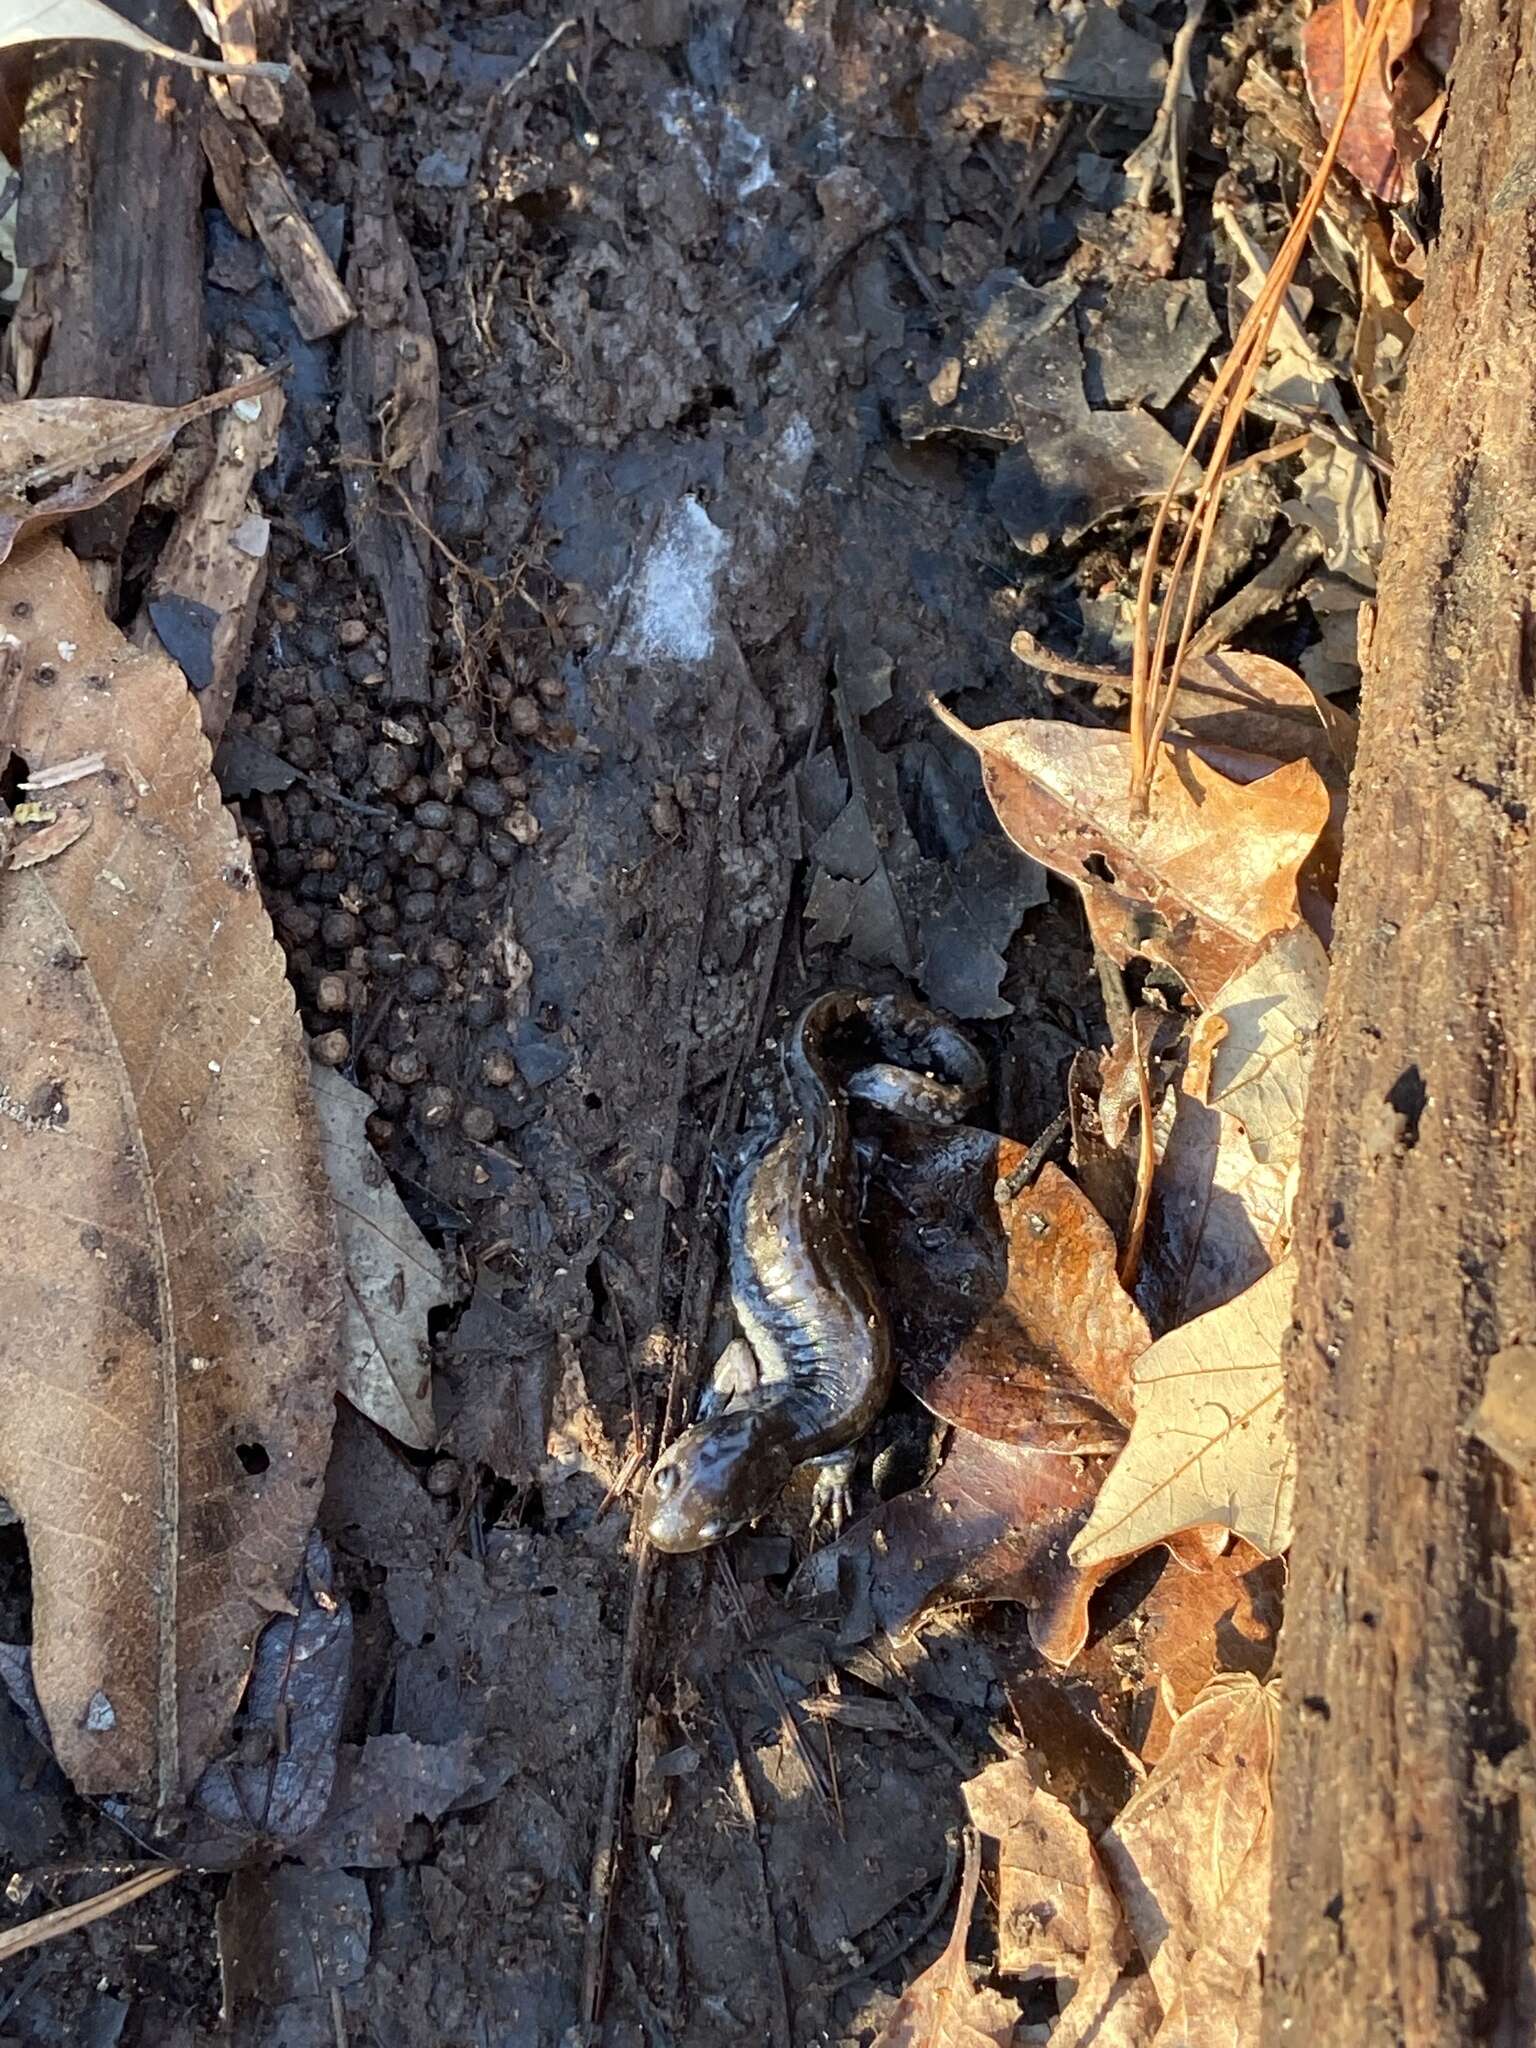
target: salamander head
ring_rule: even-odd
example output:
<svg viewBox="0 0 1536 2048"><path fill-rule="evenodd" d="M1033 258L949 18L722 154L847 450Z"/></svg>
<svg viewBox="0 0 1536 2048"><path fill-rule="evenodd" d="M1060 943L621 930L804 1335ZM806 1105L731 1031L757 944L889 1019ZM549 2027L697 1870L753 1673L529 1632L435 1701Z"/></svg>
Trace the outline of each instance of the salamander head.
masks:
<svg viewBox="0 0 1536 2048"><path fill-rule="evenodd" d="M676 1554L707 1548L763 1514L784 1488L797 1462L772 1411L751 1407L736 1409L689 1427L666 1449L653 1469L640 1506L638 1526L657 1549Z"/></svg>

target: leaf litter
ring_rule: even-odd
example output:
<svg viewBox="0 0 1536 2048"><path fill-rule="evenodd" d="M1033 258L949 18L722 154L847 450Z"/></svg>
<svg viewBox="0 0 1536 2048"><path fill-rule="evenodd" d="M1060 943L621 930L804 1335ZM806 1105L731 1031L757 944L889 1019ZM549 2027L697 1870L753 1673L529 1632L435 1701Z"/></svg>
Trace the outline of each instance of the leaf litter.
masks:
<svg viewBox="0 0 1536 2048"><path fill-rule="evenodd" d="M163 658L134 652L106 621L82 569L56 540L29 542L0 571L0 603L19 648L22 679L7 740L30 769L97 751L105 758L92 832L38 868L0 878L0 978L14 996L0 1008L0 1080L10 1112L0 1131L0 1199L9 1217L0 1309L7 1351L29 1388L0 1418L0 1487L26 1524L34 1587L34 1672L57 1757L79 1788L170 1806L208 1763L234 1715L275 1590L290 1585L314 1514L329 1442L342 1288L294 1000L242 846L212 784L209 750L182 675ZM117 1564L110 1574L95 1568L104 1544Z"/></svg>

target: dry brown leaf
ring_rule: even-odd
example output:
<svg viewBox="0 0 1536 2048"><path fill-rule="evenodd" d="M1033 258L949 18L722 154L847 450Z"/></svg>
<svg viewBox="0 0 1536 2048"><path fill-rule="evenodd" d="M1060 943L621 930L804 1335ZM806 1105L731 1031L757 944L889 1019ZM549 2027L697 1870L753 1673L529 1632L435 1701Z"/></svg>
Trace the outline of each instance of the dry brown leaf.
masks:
<svg viewBox="0 0 1536 2048"><path fill-rule="evenodd" d="M1072 1561L1085 1568L1102 1567L1146 1549L1177 1531L1218 1524L1247 1539L1265 1556L1275 1556L1289 1545L1296 1462L1285 1410L1280 1350L1291 1320L1295 1270L1286 1260L1233 1301L1165 1335L1138 1361L1133 1375L1137 1413L1131 1437L1100 1491L1092 1515L1070 1548Z"/></svg>
<svg viewBox="0 0 1536 2048"><path fill-rule="evenodd" d="M1115 1238L1083 1194L1058 1168L1049 1165L1002 1212L1008 1241L1008 1277L1003 1293L919 1393L932 1412L960 1428L1000 1441L1060 1452L1090 1453L1119 1450L1132 1417L1130 1367L1153 1341L1146 1322L1117 1279ZM999 1147L998 1170L1007 1174L1009 1146Z"/></svg>
<svg viewBox="0 0 1536 2048"><path fill-rule="evenodd" d="M234 63L195 56L155 39L100 0L18 0L12 0L8 19L0 23L0 49L41 41L107 41L209 74L284 79L290 74L288 65L273 63Z"/></svg>
<svg viewBox="0 0 1536 2048"><path fill-rule="evenodd" d="M0 878L0 1179L0 1350L13 1392L0 1417L0 1487L25 1521L33 1576L35 1681L60 1762L83 1791L172 1801L206 1764L233 1716L274 1587L292 1583L315 1512L331 1433L341 1292L330 1198L318 1150L304 1049L293 998L242 840L220 802L194 700L170 662L133 651L105 619L83 569L54 538L29 540L0 572L0 617L19 643L22 669L11 744L32 770L98 750L105 758L91 834L41 868Z"/></svg>
<svg viewBox="0 0 1536 2048"><path fill-rule="evenodd" d="M986 791L1008 835L1021 849L1079 886L1096 940L1122 965L1139 954L1171 965L1201 1002L1209 1001L1272 934L1298 922L1297 875L1329 819L1329 794L1311 764L1297 760L1244 785L1213 768L1194 747L1165 744L1157 752L1148 818L1135 816L1130 796L1131 745L1127 735L1041 720L1017 720L974 731L964 726L934 699L933 706L944 723L979 754Z"/></svg>
<svg viewBox="0 0 1536 2048"><path fill-rule="evenodd" d="M1391 11L1385 41L1367 75L1345 129L1338 158L1368 192L1391 203L1404 194L1404 169L1424 155L1439 125L1444 103L1444 75L1434 59L1448 62L1448 52L1431 39L1423 50L1414 46L1431 10L1427 0L1401 0ZM1327 133L1337 119L1346 69L1344 5L1356 7L1355 35L1362 11L1353 0L1326 0L1304 25L1302 40L1304 76L1321 128Z"/></svg>
<svg viewBox="0 0 1536 2048"><path fill-rule="evenodd" d="M1187 661L1175 703L1174 724L1194 745L1236 749L1283 763L1308 759L1329 788L1344 787L1353 762L1357 735L1356 722L1347 712L1318 693L1304 677L1276 659L1244 650L1225 649Z"/></svg>
<svg viewBox="0 0 1536 2048"><path fill-rule="evenodd" d="M99 504L144 475L169 448L177 433L191 421L269 390L277 381L275 372L269 370L176 408L89 397L26 400L0 406L0 564L6 559L21 532L29 528L59 520Z"/></svg>
<svg viewBox="0 0 1536 2048"><path fill-rule="evenodd" d="M953 1932L940 1958L909 1985L872 2048L1011 2048L1020 2013L1016 2004L990 1988L974 1986L966 1959L966 1944L980 1877L980 1859L975 1837L967 1832L964 1870Z"/></svg>
<svg viewBox="0 0 1536 2048"><path fill-rule="evenodd" d="M376 1104L333 1070L316 1065L310 1070L318 1111L321 1149L335 1200L346 1291L341 1391L358 1410L412 1449L430 1450L438 1439L431 1394L428 1315L448 1300L441 1262L409 1215L367 1136L366 1123Z"/></svg>
<svg viewBox="0 0 1536 2048"><path fill-rule="evenodd" d="M1164 1754L1175 1723L1171 1716L1185 1713L1217 1674L1241 1671L1262 1680L1272 1669L1285 1585L1285 1561L1262 1558L1252 1546L1238 1540L1227 1553L1196 1572L1169 1565L1141 1606L1138 1645L1146 1670L1157 1679L1150 1721L1139 1748L1144 1760L1153 1764Z"/></svg>
<svg viewBox="0 0 1536 2048"><path fill-rule="evenodd" d="M1244 1673L1218 1678L1177 1723L1162 1761L1100 1841L1100 1850L1164 2011L1162 2025L1149 2038L1150 2048L1232 2048L1259 2039L1259 1953L1265 1940L1269 1911L1270 1770L1278 1724L1278 1698L1272 1689Z"/></svg>

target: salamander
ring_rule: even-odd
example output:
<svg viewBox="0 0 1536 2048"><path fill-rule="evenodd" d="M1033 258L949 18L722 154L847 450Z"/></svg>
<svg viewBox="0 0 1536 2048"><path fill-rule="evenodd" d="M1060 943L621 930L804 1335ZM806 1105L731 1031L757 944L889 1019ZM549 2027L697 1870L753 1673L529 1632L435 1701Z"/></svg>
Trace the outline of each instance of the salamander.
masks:
<svg viewBox="0 0 1536 2048"><path fill-rule="evenodd" d="M818 1463L815 1515L841 1524L855 1445L885 1406L894 1374L889 1325L858 1229L858 1192L847 1102L858 1099L924 1122L958 1123L981 1097L987 1076L979 1052L953 1025L909 999L837 990L814 999L797 1018L783 1049L790 1117L751 1148L732 1188L729 1212L730 1293L742 1337L722 1354L693 1421L662 1454L651 1475L639 1510L639 1526L656 1548L677 1554L710 1546L763 1515L801 1464ZM866 1055L851 1065L846 1048Z"/></svg>

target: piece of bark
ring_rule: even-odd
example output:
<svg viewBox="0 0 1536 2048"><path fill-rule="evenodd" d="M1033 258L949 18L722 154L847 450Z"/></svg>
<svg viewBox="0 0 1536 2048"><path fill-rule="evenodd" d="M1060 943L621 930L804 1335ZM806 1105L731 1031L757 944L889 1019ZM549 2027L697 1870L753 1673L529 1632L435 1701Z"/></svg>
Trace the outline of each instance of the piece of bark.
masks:
<svg viewBox="0 0 1536 2048"><path fill-rule="evenodd" d="M171 600L192 604L210 613L207 673L188 675L198 691L203 728L212 746L217 747L228 718L254 630L258 602L265 583L269 553L269 526L250 493L255 476L274 459L285 399L280 385L221 414L216 424L213 463L181 514L155 565L146 602L132 636L137 646L156 646L156 609ZM241 356L230 366L234 377L247 376L261 367L253 357ZM242 408L259 407L257 419L244 418Z"/></svg>
<svg viewBox="0 0 1536 2048"><path fill-rule="evenodd" d="M40 397L88 395L174 405L187 402L206 387L206 342L203 303L202 156L197 135L206 82L183 68L112 48L76 44L42 50L37 59L21 144L27 169L17 219L17 261L28 269L28 323L42 323L48 338L31 394ZM69 522L68 537L77 554L117 558L144 492L140 485ZM187 18L180 0L119 0L119 11L150 33L174 44L185 35Z"/></svg>
<svg viewBox="0 0 1536 2048"><path fill-rule="evenodd" d="M1308 1124L1297 1226L1300 1281L1288 1383L1300 1440L1295 1550L1281 1648L1288 1704L1277 1776L1277 1839L1264 2038L1270 2048L1454 2048L1536 2040L1532 1934L1536 1852L1530 1732L1536 1688L1536 1505L1531 1492L1469 1428L1495 1359L1536 1330L1536 874L1529 834L1536 784L1536 421L1529 370L1536 349L1535 0L1468 0L1445 137L1443 218L1410 367L1345 846L1334 969Z"/></svg>
<svg viewBox="0 0 1536 2048"><path fill-rule="evenodd" d="M216 184L227 213L231 207L223 195L232 188L232 145L241 160L241 179L236 206L245 213L277 271L291 304L296 325L304 339L314 342L340 330L355 318L356 308L288 181L257 129L231 107L223 117L215 115L198 126L213 132L199 137L215 170ZM227 133L219 136L213 124L222 118Z"/></svg>
<svg viewBox="0 0 1536 2048"><path fill-rule="evenodd" d="M342 393L337 409L346 512L357 560L381 593L388 632L391 700L396 703L429 703L430 587L424 529L430 517L429 493L437 462L439 378L435 344L415 260L395 218L384 146L371 136L359 144L352 249L347 276L361 313L342 345Z"/></svg>

